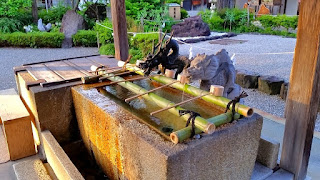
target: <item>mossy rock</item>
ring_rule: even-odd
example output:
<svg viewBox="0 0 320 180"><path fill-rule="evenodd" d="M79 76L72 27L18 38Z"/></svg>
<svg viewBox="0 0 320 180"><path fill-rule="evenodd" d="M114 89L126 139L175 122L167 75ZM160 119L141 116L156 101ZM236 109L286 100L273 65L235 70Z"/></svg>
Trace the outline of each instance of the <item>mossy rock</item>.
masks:
<svg viewBox="0 0 320 180"><path fill-rule="evenodd" d="M267 94L271 95L275 95L280 94L281 87L284 82L284 80L280 78L273 76L260 76L258 80L258 90Z"/></svg>
<svg viewBox="0 0 320 180"><path fill-rule="evenodd" d="M236 76L236 84L239 84L241 87L246 88L258 88L258 79L260 76L259 74L248 71L242 70L238 70Z"/></svg>

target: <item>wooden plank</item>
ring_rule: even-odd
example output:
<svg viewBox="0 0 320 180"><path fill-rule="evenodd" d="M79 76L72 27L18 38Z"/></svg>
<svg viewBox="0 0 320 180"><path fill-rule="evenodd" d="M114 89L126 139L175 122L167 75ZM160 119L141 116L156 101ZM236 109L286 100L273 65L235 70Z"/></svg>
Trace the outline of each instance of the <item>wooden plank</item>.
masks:
<svg viewBox="0 0 320 180"><path fill-rule="evenodd" d="M55 73L46 67L42 64L36 64L34 65L28 66L26 69L31 75L34 79L39 80L43 79L47 82L51 82L64 80Z"/></svg>
<svg viewBox="0 0 320 180"><path fill-rule="evenodd" d="M99 65L108 66L110 68L114 67L118 67L118 60L114 58L110 58L106 56L94 56L90 57L85 57L88 59L92 61L101 64Z"/></svg>
<svg viewBox="0 0 320 180"><path fill-rule="evenodd" d="M67 61L62 61L67 64L68 64L68 65L73 67L78 70L84 74L88 76L92 75L92 74L85 70L75 64L71 63L70 61L66 60Z"/></svg>
<svg viewBox="0 0 320 180"><path fill-rule="evenodd" d="M29 113L24 105L21 100L19 96L13 88L8 90L4 90L0 91L0 117L3 123L3 128L5 135L8 147L11 160L14 160L26 157L35 154L35 149L34 142L31 125L32 119Z"/></svg>
<svg viewBox="0 0 320 180"><path fill-rule="evenodd" d="M73 59L67 60L70 62L82 69L88 72L92 70L90 69L92 65L99 66L101 65L99 64L94 62L88 59L84 58L81 58L77 59Z"/></svg>
<svg viewBox="0 0 320 180"><path fill-rule="evenodd" d="M112 15L113 31L114 37L115 57L116 59L124 61L127 60L128 56L128 52L129 48L128 44L127 31L125 5L125 0L111 0L111 11Z"/></svg>
<svg viewBox="0 0 320 180"><path fill-rule="evenodd" d="M57 61L53 62L45 63L45 65L55 72L57 74L61 76L64 80L68 80L85 76L85 74L83 73L71 66L62 61Z"/></svg>
<svg viewBox="0 0 320 180"><path fill-rule="evenodd" d="M320 56L319 52L320 34L320 1L318 0L301 1L301 9L299 18L297 38L294 59L291 72L290 83L290 87L286 105L286 122L282 153L280 164L281 167L295 174L295 179L305 179L308 165L314 130L317 111L320 99Z"/></svg>

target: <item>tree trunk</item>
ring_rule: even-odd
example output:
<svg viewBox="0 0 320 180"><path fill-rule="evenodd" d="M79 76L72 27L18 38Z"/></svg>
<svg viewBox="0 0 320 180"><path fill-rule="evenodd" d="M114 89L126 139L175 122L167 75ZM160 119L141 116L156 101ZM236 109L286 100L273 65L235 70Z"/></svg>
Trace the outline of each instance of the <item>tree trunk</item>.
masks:
<svg viewBox="0 0 320 180"><path fill-rule="evenodd" d="M37 24L38 18L38 13L37 4L37 0L33 0L32 7L32 11L33 21L36 25Z"/></svg>
<svg viewBox="0 0 320 180"><path fill-rule="evenodd" d="M217 9L219 10L225 8L234 8L235 6L235 0L218 0L217 3Z"/></svg>

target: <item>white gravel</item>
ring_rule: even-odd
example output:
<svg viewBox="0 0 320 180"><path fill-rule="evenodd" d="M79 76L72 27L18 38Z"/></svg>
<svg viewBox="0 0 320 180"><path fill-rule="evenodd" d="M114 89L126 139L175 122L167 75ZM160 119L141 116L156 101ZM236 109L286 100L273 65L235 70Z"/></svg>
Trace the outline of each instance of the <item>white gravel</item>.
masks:
<svg viewBox="0 0 320 180"><path fill-rule="evenodd" d="M98 48L86 48L78 47L76 48L65 49L59 48L37 48L39 49L31 48L0 48L0 90L11 88L16 88L15 80L14 78L13 67L28 63L58 59L68 58L89 55L98 54Z"/></svg>
<svg viewBox="0 0 320 180"><path fill-rule="evenodd" d="M221 49L226 49L231 57L235 52L236 65L236 69L240 69L247 70L258 73L261 75L273 75L282 78L288 82L290 75L293 58L293 54L296 42L296 38L284 38L279 36L265 35L260 35L242 34L230 39L244 40L248 41L240 44L221 45L211 44L207 41L191 44L193 46L192 51L195 56L198 53L214 54ZM256 108L280 117L284 117L285 101L278 96L277 95L271 96L253 89L243 89L250 95L245 100L246 105ZM190 45L180 44L180 54L183 55L189 56ZM318 113L315 130L320 132L320 114ZM196 86L198 83L194 83Z"/></svg>

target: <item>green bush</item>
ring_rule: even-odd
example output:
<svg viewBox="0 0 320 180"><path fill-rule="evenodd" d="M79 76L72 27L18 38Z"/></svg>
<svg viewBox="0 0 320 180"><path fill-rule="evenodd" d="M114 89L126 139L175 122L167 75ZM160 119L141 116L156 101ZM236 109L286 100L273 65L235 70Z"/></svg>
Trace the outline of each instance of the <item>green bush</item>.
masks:
<svg viewBox="0 0 320 180"><path fill-rule="evenodd" d="M87 30L79 30L76 34L72 36L74 46L92 47L96 47L97 45L97 33L95 31Z"/></svg>
<svg viewBox="0 0 320 180"><path fill-rule="evenodd" d="M180 11L181 15L181 19L189 18L188 17L188 13L185 9L181 8L181 13Z"/></svg>
<svg viewBox="0 0 320 180"><path fill-rule="evenodd" d="M296 29L298 24L298 16L289 16L291 17L284 15L273 16L269 15L262 15L264 16L260 16L257 20L258 20L261 22L262 26L266 28L267 27L271 27L275 28L277 27L281 27L281 26L287 29L288 30L289 28Z"/></svg>
<svg viewBox="0 0 320 180"><path fill-rule="evenodd" d="M158 41L159 36L156 32L155 34L138 34L131 39L130 46L132 48L141 50L143 56L145 57L149 53L152 51L152 46L153 40L155 45L159 42Z"/></svg>
<svg viewBox="0 0 320 180"><path fill-rule="evenodd" d="M3 17L5 18L0 18L0 32L3 33L10 33L18 31L21 31L22 29L22 24L19 20Z"/></svg>
<svg viewBox="0 0 320 180"><path fill-rule="evenodd" d="M98 32L99 41L102 45L107 44L113 43L113 37L112 35L113 31L109 29L105 28L106 27L113 28L112 27L112 23L107 19L102 22L101 21L101 25L96 24L94 28L95 31ZM101 26L102 24L103 26ZM104 25L105 27L103 27Z"/></svg>
<svg viewBox="0 0 320 180"><path fill-rule="evenodd" d="M65 7L64 5L60 4L57 6L55 6L49 9L48 12L44 9L40 10L38 13L39 18L41 18L45 24L50 23L55 24L57 22L61 22L64 15L69 9L72 9L69 7Z"/></svg>
<svg viewBox="0 0 320 180"><path fill-rule="evenodd" d="M2 47L6 46L19 47L42 47L57 48L61 47L62 42L64 39L64 34L62 33L58 33L38 32L26 33L18 32L14 32L16 33L6 34L0 34L0 46Z"/></svg>
<svg viewBox="0 0 320 180"><path fill-rule="evenodd" d="M101 46L99 50L99 53L102 55L115 55L115 51L114 44L112 43L108 44L106 44Z"/></svg>

